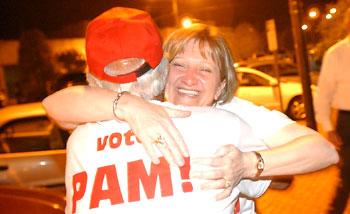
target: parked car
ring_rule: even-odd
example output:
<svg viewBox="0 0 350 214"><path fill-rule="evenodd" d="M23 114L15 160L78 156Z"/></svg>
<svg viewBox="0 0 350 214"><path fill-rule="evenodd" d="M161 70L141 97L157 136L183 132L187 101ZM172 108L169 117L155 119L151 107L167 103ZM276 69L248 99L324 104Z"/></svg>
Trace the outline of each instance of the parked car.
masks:
<svg viewBox="0 0 350 214"><path fill-rule="evenodd" d="M54 191L43 188L33 188L18 186L4 185L0 185L0 214L16 214L20 213L33 214L65 214L65 206L66 202L64 193Z"/></svg>
<svg viewBox="0 0 350 214"><path fill-rule="evenodd" d="M302 97L302 87L299 82L289 81L284 80L280 81L280 87L282 100L282 104L283 108L281 109L279 97L278 83L277 79L267 74L262 72L255 69L243 67L236 68L238 80L240 84L236 96L243 99L248 100L258 105L262 105L270 109L275 110L279 110L287 114L291 119L296 120L304 119L306 116L304 105ZM314 92L315 86L312 85L311 87Z"/></svg>
<svg viewBox="0 0 350 214"><path fill-rule="evenodd" d="M298 71L298 69L296 63L294 63L292 59L287 58L283 58L278 61L278 67L280 76L280 80L293 81L300 82L300 77ZM274 65L274 59L270 57L271 58L264 58L255 60L251 60L239 62L235 66L242 67L247 67L255 69L267 74L271 76L276 78L277 76L275 72ZM310 72L310 82L313 84L317 84L318 77L319 75L319 71L314 70Z"/></svg>
<svg viewBox="0 0 350 214"><path fill-rule="evenodd" d="M65 144L68 137L69 133L58 128L53 122L49 120L40 102L35 103L23 104L4 107L0 111L0 184L8 184L26 186L57 186L64 185L65 163Z"/></svg>

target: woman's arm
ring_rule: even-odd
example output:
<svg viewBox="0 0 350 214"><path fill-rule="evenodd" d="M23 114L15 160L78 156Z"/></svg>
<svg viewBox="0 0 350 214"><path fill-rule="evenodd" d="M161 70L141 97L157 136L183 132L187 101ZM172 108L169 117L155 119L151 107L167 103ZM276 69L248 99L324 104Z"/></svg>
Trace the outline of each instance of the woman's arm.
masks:
<svg viewBox="0 0 350 214"><path fill-rule="evenodd" d="M285 127L264 139L265 144L271 148L270 150L261 151L261 155L263 156L265 163L265 169L261 176L299 174L306 173L322 169L338 162L339 158L338 154L333 145L317 132L304 126L294 123Z"/></svg>
<svg viewBox="0 0 350 214"><path fill-rule="evenodd" d="M48 115L63 128L70 129L74 128L82 123L98 121L103 121L115 119L113 113L112 107L113 101L116 97L116 93L109 90L106 90L98 87L86 86L72 86L74 87L69 87L56 92L53 94L45 98L42 103Z"/></svg>
<svg viewBox="0 0 350 214"><path fill-rule="evenodd" d="M263 140L269 149L259 151L263 158L265 163L264 170L260 177L284 175L302 174L318 170L339 162L339 157L334 147L324 138L318 133L311 129L295 123L293 123L284 127ZM242 152L232 145L226 145L218 149L215 158L195 158L191 163L216 167L218 169L204 172L194 172L190 174L192 178L208 179L212 181L202 185L202 189L213 189L222 188L224 184L222 177L228 179L234 183L238 183L242 178L250 178L254 179L257 172L257 158L253 152ZM218 199L226 198L229 191L223 191L218 197Z"/></svg>
<svg viewBox="0 0 350 214"><path fill-rule="evenodd" d="M181 135L171 121L170 117L186 117L190 115L190 112L159 106L145 101L141 98L126 93L121 96L118 102L116 114L120 120L124 120L128 122L135 135L142 141L147 152L154 163L159 163L159 159L155 153L153 145L154 140L161 136L166 140L167 147L157 146L158 148L170 164L184 165L183 156L188 156L188 151ZM59 91L49 96L43 100L43 105L49 116L65 129L72 129L82 123L115 119L113 111L113 102L116 97L116 93L102 88L90 86L74 86ZM149 131L145 132L145 126Z"/></svg>

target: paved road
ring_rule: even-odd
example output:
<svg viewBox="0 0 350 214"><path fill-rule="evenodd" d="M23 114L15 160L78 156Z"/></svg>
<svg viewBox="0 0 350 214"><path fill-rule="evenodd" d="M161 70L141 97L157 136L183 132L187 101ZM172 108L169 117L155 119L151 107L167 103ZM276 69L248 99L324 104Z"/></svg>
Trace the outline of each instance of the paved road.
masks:
<svg viewBox="0 0 350 214"><path fill-rule="evenodd" d="M296 175L290 187L285 190L277 190L269 189L263 196L256 200L257 204L257 212L260 214L327 214L327 210L334 196L336 186L338 183L338 177L339 171L337 166L332 166L323 170L312 173L300 175ZM349 199L345 213L346 214L350 214L350 201Z"/></svg>
<svg viewBox="0 0 350 214"><path fill-rule="evenodd" d="M277 190L269 189L261 198L257 199L257 210L259 214L325 214L332 199L338 180L338 169L335 165L326 169L313 173L301 175L296 175L290 187L286 190ZM345 214L350 214L350 199L347 206Z"/></svg>

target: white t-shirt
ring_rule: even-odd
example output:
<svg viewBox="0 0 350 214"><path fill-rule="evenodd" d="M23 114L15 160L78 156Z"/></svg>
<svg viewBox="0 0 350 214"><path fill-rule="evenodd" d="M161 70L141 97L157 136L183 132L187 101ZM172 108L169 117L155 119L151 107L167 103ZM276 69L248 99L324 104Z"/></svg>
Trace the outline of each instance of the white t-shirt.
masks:
<svg viewBox="0 0 350 214"><path fill-rule="evenodd" d="M335 129L332 124L331 119L331 108L339 110L343 110L350 111L350 101L349 97L350 87L350 35L334 45L328 49L323 58L321 70L318 82L317 94L314 100L315 114L317 122L321 123L323 130L327 132Z"/></svg>
<svg viewBox="0 0 350 214"><path fill-rule="evenodd" d="M115 121L105 121L107 122L90 123L77 127L69 138L67 146L67 155L66 178L67 202L66 213L71 213L73 209L77 213L150 213L154 214L161 213L211 213L233 213L238 195L242 192L252 197L258 197L266 191L270 181L260 181L242 180L229 197L220 201L215 201L215 195L223 190L200 191L199 184L206 182L205 180L189 180L189 174L190 170L208 170L208 167L192 165L188 158L185 166L180 168L169 166L162 156L160 165L152 164L141 143L137 142L128 124ZM191 117L174 119L172 120L183 136L192 157L211 157L220 145L232 144L243 151L261 150L266 148L262 141L255 137L247 124L234 114L211 107L191 107ZM240 198L241 213L255 213L253 201L245 198Z"/></svg>
<svg viewBox="0 0 350 214"><path fill-rule="evenodd" d="M243 100L239 98L234 97L232 101L229 103L221 105L217 105L216 108L224 109L237 115L245 121L252 128L253 132L258 138L262 140L284 127L295 122L289 118L284 114L280 112L275 110L271 111L263 106L258 106L249 101Z"/></svg>

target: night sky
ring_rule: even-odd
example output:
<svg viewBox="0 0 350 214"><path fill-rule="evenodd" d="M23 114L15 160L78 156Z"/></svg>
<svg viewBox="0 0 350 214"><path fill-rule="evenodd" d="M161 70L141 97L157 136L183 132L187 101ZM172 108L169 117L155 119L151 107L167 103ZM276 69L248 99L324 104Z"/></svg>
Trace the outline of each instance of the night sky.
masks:
<svg viewBox="0 0 350 214"><path fill-rule="evenodd" d="M21 31L35 28L42 30L47 36L53 35L52 32L71 24L77 23L84 20L89 21L104 11L115 6L123 6L132 7L148 11L156 21L159 27L172 26L173 24L171 0L0 0L0 39L18 39ZM265 20L273 18L276 20L276 25L282 27L290 24L288 2L288 0L178 0L179 10L179 15L190 15L202 20L215 20L216 25L234 26L244 21L254 24L259 29L263 31ZM305 10L312 5L317 5L321 6L336 0L303 0Z"/></svg>

